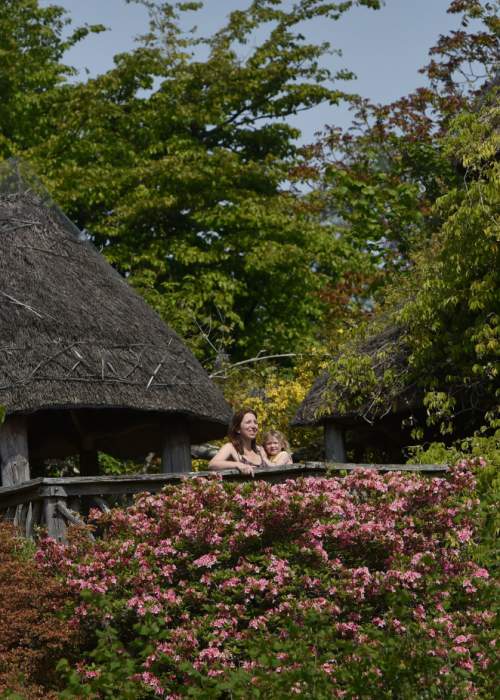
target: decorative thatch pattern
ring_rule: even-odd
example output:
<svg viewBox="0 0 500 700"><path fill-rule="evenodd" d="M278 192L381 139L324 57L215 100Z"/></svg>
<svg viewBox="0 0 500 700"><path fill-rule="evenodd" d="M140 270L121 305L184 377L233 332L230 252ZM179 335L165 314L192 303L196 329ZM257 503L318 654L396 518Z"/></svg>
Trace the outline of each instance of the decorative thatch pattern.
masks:
<svg viewBox="0 0 500 700"><path fill-rule="evenodd" d="M9 413L29 413L46 409L97 409L110 408L182 414L195 423L209 425L212 437L223 434L231 413L220 392L174 331L170 330L96 250L49 201L21 181L15 182L12 167L0 185L0 405L5 405Z"/></svg>

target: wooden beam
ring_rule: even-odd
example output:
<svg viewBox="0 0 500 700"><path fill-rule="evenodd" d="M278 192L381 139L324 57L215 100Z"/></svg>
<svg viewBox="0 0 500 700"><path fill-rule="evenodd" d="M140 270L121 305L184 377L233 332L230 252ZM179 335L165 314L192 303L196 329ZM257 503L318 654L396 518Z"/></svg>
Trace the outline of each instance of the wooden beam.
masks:
<svg viewBox="0 0 500 700"><path fill-rule="evenodd" d="M325 456L327 461L345 463L347 460L343 432L336 424L330 421L326 421L324 427L324 436Z"/></svg>
<svg viewBox="0 0 500 700"><path fill-rule="evenodd" d="M165 431L166 435L162 452L162 471L167 474L174 473L183 473L190 472L192 467L191 462L191 458L190 441L186 421L180 417L170 417L165 425Z"/></svg>
<svg viewBox="0 0 500 700"><path fill-rule="evenodd" d="M27 424L24 416L10 416L0 427L0 452L1 480L2 486L9 486L25 482L30 479L29 459L29 455L27 433Z"/></svg>

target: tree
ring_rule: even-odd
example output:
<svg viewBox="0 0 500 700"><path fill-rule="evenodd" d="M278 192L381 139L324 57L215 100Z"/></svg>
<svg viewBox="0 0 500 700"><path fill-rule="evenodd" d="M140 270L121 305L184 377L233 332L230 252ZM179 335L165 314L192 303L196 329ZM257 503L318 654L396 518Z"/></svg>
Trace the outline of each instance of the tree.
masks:
<svg viewBox="0 0 500 700"><path fill-rule="evenodd" d="M311 195L327 220L334 221L341 235L349 238L353 245L369 252L372 262L372 275L366 274L365 298L396 272L408 266L410 255L416 246L425 245L441 222L439 211L432 207L437 198L459 184L462 174L455 161L443 152L441 137L446 134L450 121L461 111L471 106L482 86L498 77L499 39L498 2L481 2L477 0L456 0L450 3L448 13L461 15L461 29L441 37L430 51L431 61L422 70L430 84L388 105L376 105L360 97L353 97L354 120L350 128L344 131L334 127L327 129L323 139L309 151L317 174L317 184Z"/></svg>
<svg viewBox="0 0 500 700"><path fill-rule="evenodd" d="M151 12L151 30L134 51L116 56L114 69L85 83L59 85L56 108L48 118L47 137L24 151L42 173L57 200L80 227L88 229L114 265L203 356L224 346L236 359L262 350L283 352L301 347L311 338L326 306L323 295L347 267L359 268L363 255L356 255L349 243L332 236L330 228L318 222L316 211L299 195L301 158L295 142L298 132L285 122L289 116L325 100L335 105L343 94L331 85L336 76L319 62L330 47L306 42L300 30L304 22L316 17L335 20L355 3L333 3L322 0L302 0L286 11L279 0L254 0L246 11L231 12L226 26L211 37L199 38L181 30L186 11L198 9L199 3L144 2ZM254 49L247 48L257 32L264 37ZM358 4L379 7L377 0L359 0Z"/></svg>
<svg viewBox="0 0 500 700"><path fill-rule="evenodd" d="M500 116L497 88L493 87L477 100L473 111L463 111L450 123L447 134L441 141L443 157L459 163L464 173L464 182L451 187L435 202L434 209L442 224L430 237L426 245L415 250L410 259L410 271L400 274L386 290L384 303L364 332L369 336L379 336L388 328L400 329L378 354L363 350L358 340L351 336L341 357L332 363L331 372L336 388L336 396L331 398L338 404L344 395L349 404L352 384L359 387L353 399L366 401L375 413L380 405L380 397L401 393L405 387L417 386L422 394L428 424L444 435L457 437L471 436L475 430L498 427L499 372L500 368L500 231L496 217L500 182L498 121ZM374 373L374 367L398 355L405 357L397 372ZM421 430L416 430L415 438L422 437Z"/></svg>
<svg viewBox="0 0 500 700"><path fill-rule="evenodd" d="M61 61L65 52L88 35L104 30L101 24L76 28L67 38L63 37L65 27L69 23L63 8L52 5L44 8L39 6L37 0L4 0L0 5L0 54L1 60L0 83L0 158L7 157L21 152L46 138L53 128L48 115L54 104L58 88L75 72Z"/></svg>

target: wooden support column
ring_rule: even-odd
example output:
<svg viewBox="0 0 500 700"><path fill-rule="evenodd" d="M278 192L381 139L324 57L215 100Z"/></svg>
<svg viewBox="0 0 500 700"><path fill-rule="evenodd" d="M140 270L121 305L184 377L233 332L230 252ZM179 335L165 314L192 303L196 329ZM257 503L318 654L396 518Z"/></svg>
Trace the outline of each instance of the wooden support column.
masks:
<svg viewBox="0 0 500 700"><path fill-rule="evenodd" d="M0 427L0 452L1 486L10 486L30 480L29 457L27 431L27 424L25 416L10 416Z"/></svg>
<svg viewBox="0 0 500 700"><path fill-rule="evenodd" d="M80 438L79 468L81 476L95 476L99 475L99 468L98 453L95 447L94 435L87 430L78 412L73 410L70 413L73 424Z"/></svg>
<svg viewBox="0 0 500 700"><path fill-rule="evenodd" d="M162 452L162 472L167 473L190 472L192 468L191 459L190 441L187 427L187 423L185 419L178 417L170 417L165 424L165 431L166 435Z"/></svg>
<svg viewBox="0 0 500 700"><path fill-rule="evenodd" d="M41 501L39 500L29 504L29 507L26 522L26 537L30 539L34 538L34 531L35 527L40 525L42 505Z"/></svg>
<svg viewBox="0 0 500 700"><path fill-rule="evenodd" d="M325 456L327 461L345 463L347 460L343 433L336 424L330 421L326 421L324 427L324 436Z"/></svg>

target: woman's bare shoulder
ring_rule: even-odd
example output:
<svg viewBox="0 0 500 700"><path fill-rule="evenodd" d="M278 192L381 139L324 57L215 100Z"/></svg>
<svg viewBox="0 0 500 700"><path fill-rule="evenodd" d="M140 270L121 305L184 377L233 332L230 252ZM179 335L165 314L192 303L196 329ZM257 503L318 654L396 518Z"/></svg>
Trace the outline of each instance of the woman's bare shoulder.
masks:
<svg viewBox="0 0 500 700"><path fill-rule="evenodd" d="M224 459L232 459L236 461L238 460L238 455L235 447L231 442L227 442L222 445L219 449L217 456Z"/></svg>

